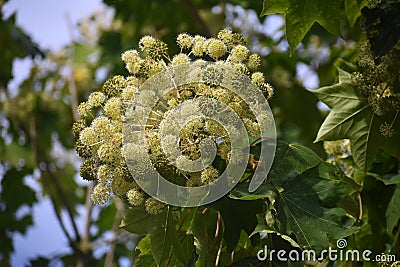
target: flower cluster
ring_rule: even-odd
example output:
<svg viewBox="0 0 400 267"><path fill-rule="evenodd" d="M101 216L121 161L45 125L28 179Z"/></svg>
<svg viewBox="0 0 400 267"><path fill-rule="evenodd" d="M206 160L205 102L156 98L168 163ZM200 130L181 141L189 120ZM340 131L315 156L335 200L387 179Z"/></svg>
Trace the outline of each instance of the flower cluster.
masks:
<svg viewBox="0 0 400 267"><path fill-rule="evenodd" d="M124 52L121 57L131 77L116 76L106 81L100 91L92 92L87 101L80 104L78 109L81 119L74 123L73 130L76 140L76 152L84 159L80 171L82 178L89 180L95 180L97 184L92 194L92 200L98 204L106 204L112 195L118 196L129 206L143 206L149 214L157 214L164 208L164 204L146 194L135 182L123 156L130 153L138 157L148 157L157 171L174 183L185 186L198 186L213 183L224 170L220 168L231 161L231 153L230 136L225 128L217 121L198 115L201 109L213 110L208 107L191 104L188 100L203 97L212 98L231 108L242 120L250 136L257 138L260 134L258 123L248 104L235 93L221 86L216 85L215 81L224 78L211 68L203 75L213 83L201 82L179 86L169 91L157 103L147 120L145 135L148 155L143 155L141 148L133 143L123 144L122 132L125 112L134 99L140 103L151 102L154 96L151 91L140 91L141 85L152 76L170 67L192 62L214 61L245 73L253 83L269 98L273 95L272 87L266 82L263 74L257 70L262 60L258 54L251 54L242 35L226 30L221 30L217 37L208 39L198 35L194 36L184 33L178 35L176 40L181 52L169 58L167 44L150 36L143 37L139 42L139 50L132 49ZM215 140L218 160L224 164L213 164L198 172L188 172L184 165L203 157L200 151L202 140ZM170 132L179 126L174 124L170 117L172 111L180 107L180 113L193 117L180 128L179 138L172 135L162 136L161 132Z"/></svg>
<svg viewBox="0 0 400 267"><path fill-rule="evenodd" d="M353 166L349 163L348 158L351 156L350 141L349 139L342 139L344 140L328 141L324 141L323 145L324 149L328 156L328 162L335 164L341 168L345 173L347 175L351 177L353 176L355 170Z"/></svg>
<svg viewBox="0 0 400 267"><path fill-rule="evenodd" d="M400 59L400 41L389 53L381 57L379 62L375 61L371 53L369 45L366 43L362 44L361 49L360 56L358 60L359 71L352 73L351 81L353 85L360 89L362 95L366 98L373 111L376 115L385 117L385 120L390 119L380 124L380 133L384 136L390 138L395 134L394 127L400 111L400 87L399 83L400 71L400 67L398 63Z"/></svg>

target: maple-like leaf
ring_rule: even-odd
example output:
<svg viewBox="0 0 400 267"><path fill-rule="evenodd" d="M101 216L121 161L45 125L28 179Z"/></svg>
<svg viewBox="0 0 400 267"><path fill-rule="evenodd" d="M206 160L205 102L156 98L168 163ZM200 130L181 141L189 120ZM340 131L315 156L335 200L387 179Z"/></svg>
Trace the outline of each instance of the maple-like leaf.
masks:
<svg viewBox="0 0 400 267"><path fill-rule="evenodd" d="M379 128L382 123L393 120L390 116L377 116L373 111L366 98L362 97L357 89L349 82L350 74L344 71L339 69L339 83L331 86L327 86L310 92L315 94L320 100L333 109L327 117L321 126L316 138L315 142L345 139L350 139L352 155L356 164L362 171L366 171L374 160L379 149L381 148L388 153L400 158L400 131L399 123L394 124L394 134L391 138L385 137L380 134Z"/></svg>
<svg viewBox="0 0 400 267"><path fill-rule="evenodd" d="M255 192L249 193L245 184L239 184L231 193L229 197L244 200L254 200L267 197L274 205L275 222L273 226L262 223L257 226L256 232L262 232L267 231L276 233L287 240L288 237L296 236L296 241L301 247L319 249L329 246L331 241L346 237L358 230L353 226L354 220L343 209L336 207L340 200L354 192L354 188L346 181L343 173L337 167L322 160L311 150L300 145L288 144L281 141L277 145L277 149L272 168L266 183L262 184ZM295 245L293 240L288 241Z"/></svg>
<svg viewBox="0 0 400 267"><path fill-rule="evenodd" d="M284 14L286 23L286 36L292 51L294 51L296 47L303 39L314 23L318 23L328 31L333 34L341 37L340 28L343 21L346 21L346 16L344 12L344 1L310 0L264 0L263 9L260 15L266 15L280 13Z"/></svg>

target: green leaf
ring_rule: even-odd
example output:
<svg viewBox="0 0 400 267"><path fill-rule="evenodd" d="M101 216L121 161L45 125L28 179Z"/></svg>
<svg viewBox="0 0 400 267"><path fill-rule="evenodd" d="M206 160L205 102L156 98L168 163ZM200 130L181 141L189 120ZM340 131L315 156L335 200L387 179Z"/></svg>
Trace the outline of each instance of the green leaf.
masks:
<svg viewBox="0 0 400 267"><path fill-rule="evenodd" d="M339 207L345 210L347 213L355 218L359 218L360 212L359 206L355 199L350 196L345 196L344 198L339 201L338 206Z"/></svg>
<svg viewBox="0 0 400 267"><path fill-rule="evenodd" d="M306 171L319 165L322 161L313 151L303 146L292 144L288 144L282 141L279 141L276 148L274 163L270 172L269 177L274 176L276 182L280 183L288 179L290 179ZM254 192L250 193L246 184L239 184L230 192L230 198L241 200L254 200L264 198L274 199L276 195L276 188L272 185L268 183L264 183Z"/></svg>
<svg viewBox="0 0 400 267"><path fill-rule="evenodd" d="M345 0L345 9L346 15L350 25L351 26L353 27L358 18L361 16L361 9L367 5L368 3L368 1L362 0Z"/></svg>
<svg viewBox="0 0 400 267"><path fill-rule="evenodd" d="M368 39L373 53L375 58L378 59L389 52L396 44L400 38L400 25L399 21L400 13L399 2L391 0L392 1L382 1L380 4L373 7L363 9L362 13L364 20L366 35Z"/></svg>
<svg viewBox="0 0 400 267"><path fill-rule="evenodd" d="M284 13L286 24L286 36L292 52L294 51L296 47L303 39L314 23L318 23L328 31L333 34L340 36L340 26L342 21L346 19L343 10L343 2L341 1L302 0L264 0L263 10L262 10L261 15L265 15L279 13Z"/></svg>
<svg viewBox="0 0 400 267"><path fill-rule="evenodd" d="M96 222L96 224L98 228L98 233L101 234L110 229L111 229L114 222L117 211L114 201L111 204L101 209L99 216Z"/></svg>
<svg viewBox="0 0 400 267"><path fill-rule="evenodd" d="M2 146L2 150L1 153L0 158L2 162L9 161L12 166L15 167L19 165L21 160L25 161L24 162L24 166L31 168L35 167L33 156L32 150L31 150L26 146L22 146L15 142L11 142L10 144Z"/></svg>
<svg viewBox="0 0 400 267"><path fill-rule="evenodd" d="M17 211L21 206L26 205L32 207L37 200L35 191L28 186L24 184L24 177L29 174L30 174L31 170L30 169L22 168L21 170L13 169L8 170L1 181L1 185L2 189L0 192L0 203L5 206L5 210L13 213Z"/></svg>
<svg viewBox="0 0 400 267"><path fill-rule="evenodd" d="M82 43L75 42L74 45L75 52L74 63L80 65L87 65L89 55L90 55L96 52L92 46L86 45L80 44Z"/></svg>
<svg viewBox="0 0 400 267"><path fill-rule="evenodd" d="M151 249L151 244L150 235L146 235L146 236L142 238L139 242L136 247L136 249L138 249L142 255L150 255L152 254Z"/></svg>
<svg viewBox="0 0 400 267"><path fill-rule="evenodd" d="M178 252L175 245L173 244L174 249L174 253L176 253L176 256L179 260L184 266L188 266L191 259L195 251L194 240L194 236L191 234L184 234L180 239L181 246L180 247L180 251Z"/></svg>
<svg viewBox="0 0 400 267"><path fill-rule="evenodd" d="M277 197L275 206L277 213L277 218L278 222L276 225L278 232L288 235L292 233L296 235L298 243L302 246L308 248L314 247L321 248L329 246L330 241L345 237L350 235L357 230L351 226L355 222L346 215L345 211L339 208L326 208L321 206L319 196L328 192L323 190L330 190L334 189L329 180L322 181L318 175L318 170L312 169L300 175L282 185L285 190ZM324 183L328 189L322 189ZM316 188L315 184L319 185Z"/></svg>
<svg viewBox="0 0 400 267"><path fill-rule="evenodd" d="M392 174L378 175L380 174L373 174L368 172L367 174L371 176L372 176L378 180L383 182L386 185L399 184L400 182L400 175Z"/></svg>
<svg viewBox="0 0 400 267"><path fill-rule="evenodd" d="M151 248L153 256L157 264L157 265L161 265L169 256L172 246L170 238L169 240L170 230L169 223L167 223L164 226L155 228L151 233Z"/></svg>
<svg viewBox="0 0 400 267"><path fill-rule="evenodd" d="M199 256L199 258L196 264L197 267L201 267L214 266L218 248L220 242L223 234L223 228L221 220L217 227L218 216L218 212L217 212L209 208L202 212L198 210L195 212L192 223L192 230L195 240L196 251ZM217 228L219 226L219 231L218 236L215 236Z"/></svg>
<svg viewBox="0 0 400 267"><path fill-rule="evenodd" d="M313 151L303 146L292 144L288 144L284 142L280 141L277 146L273 165L270 172L269 177L274 177L274 182L279 184L283 182L299 175L310 169L315 167L319 165L322 161Z"/></svg>
<svg viewBox="0 0 400 267"><path fill-rule="evenodd" d="M209 205L214 209L219 211L221 215L222 219L224 223L224 230L223 234L224 240L227 245L227 251L229 252L233 251L236 247L239 240L241 231L244 230L248 235L253 231L257 224L257 214L262 213L263 211L263 202L259 200L247 201L242 201L225 197Z"/></svg>
<svg viewBox="0 0 400 267"><path fill-rule="evenodd" d="M248 186L246 183L240 183L232 190L229 196L230 198L240 200L255 200L264 198L273 199L276 197L276 193L274 191L274 187L271 185L265 183L260 185L260 187L258 187L256 191L249 193Z"/></svg>
<svg viewBox="0 0 400 267"><path fill-rule="evenodd" d="M51 262L50 259L48 259L40 256L30 261L30 266L33 267L40 267L52 265L49 263Z"/></svg>
<svg viewBox="0 0 400 267"><path fill-rule="evenodd" d="M151 249L151 244L150 235L148 235L143 238L142 238L138 244L137 243L136 250L140 250L140 254L136 256L133 266L138 267L153 267L157 266L156 262L154 260Z"/></svg>
<svg viewBox="0 0 400 267"><path fill-rule="evenodd" d="M375 158L380 147L390 154L400 157L400 134L397 128L400 128L399 124L395 124L395 135L391 138L387 138L381 135L379 131L379 126L384 122L390 120L382 116L378 116L374 114L368 103L367 99L361 96L358 91L349 81L350 74L339 69L339 83L334 85L325 87L312 91L320 100L333 109L327 117L321 126L316 138L315 142L345 139L350 139L351 145L351 149L355 163L362 171L366 171Z"/></svg>
<svg viewBox="0 0 400 267"><path fill-rule="evenodd" d="M157 264L159 265L165 261L170 255L177 259L183 266L187 266L190 259L194 250L194 240L193 236L189 235L184 235L182 244L179 239L178 234L175 227L175 223L170 208L168 210L165 214L165 223L160 226L155 228L151 233L151 248L153 256Z"/></svg>
<svg viewBox="0 0 400 267"><path fill-rule="evenodd" d="M133 208L129 208L126 212L121 222L120 227L132 233L139 234L147 234L152 232L156 228L161 226L165 224L166 210L156 215L149 215L143 207L135 207Z"/></svg>
<svg viewBox="0 0 400 267"><path fill-rule="evenodd" d="M0 20L0 42L3 48L3 53L0 54L0 62L2 62L2 67L0 70L0 89L4 90L9 82L13 77L12 70L12 66L14 59L19 58L23 58L29 56L33 57L37 55L44 56L37 46L27 34L20 28L16 26L16 14L14 13L5 20L3 14L2 10L0 10L0 16L2 17Z"/></svg>
<svg viewBox="0 0 400 267"><path fill-rule="evenodd" d="M352 228L353 221L342 208L336 208L341 199L355 191L354 188L344 180L343 174L338 168L323 161L314 153L310 150L301 146L287 144L279 141L273 165L268 180L275 188L262 187L265 193L265 197L271 197L271 189L276 193L274 208L276 212L275 224L272 226L258 227L256 231L273 231L282 236L296 236L296 242L301 246L307 248L316 247L321 248L329 246L333 240L345 237L353 233L356 229ZM261 196L262 191L257 191L257 197Z"/></svg>
<svg viewBox="0 0 400 267"><path fill-rule="evenodd" d="M387 207L386 214L386 220L387 230L390 236L392 233L393 229L397 226L400 219L400 185L398 184L389 203Z"/></svg>
<svg viewBox="0 0 400 267"><path fill-rule="evenodd" d="M265 224L264 220L261 215L256 216L258 220L258 224L255 229L251 234L250 237L254 236L252 235L263 233L268 234L272 234L274 233L279 236L284 240L288 242L291 246L296 248L300 248L300 246L294 239L289 236L285 235L286 234L277 233L275 229Z"/></svg>

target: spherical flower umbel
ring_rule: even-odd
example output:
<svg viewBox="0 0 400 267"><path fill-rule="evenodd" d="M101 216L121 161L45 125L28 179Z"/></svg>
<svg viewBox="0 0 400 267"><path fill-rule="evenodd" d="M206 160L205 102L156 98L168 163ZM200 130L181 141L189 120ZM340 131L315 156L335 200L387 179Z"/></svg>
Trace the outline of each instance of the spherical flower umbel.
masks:
<svg viewBox="0 0 400 267"><path fill-rule="evenodd" d="M211 166L209 166L204 170L202 171L200 179L203 185L204 184L208 184L213 182L217 179L219 174L218 175L218 170Z"/></svg>
<svg viewBox="0 0 400 267"><path fill-rule="evenodd" d="M171 63L172 65L176 65L188 63L190 62L190 59L188 55L184 54L180 53L182 54L175 55L172 60Z"/></svg>
<svg viewBox="0 0 400 267"><path fill-rule="evenodd" d="M251 78L254 83L258 85L260 85L264 83L265 81L264 74L260 72L256 72L252 74Z"/></svg>
<svg viewBox="0 0 400 267"><path fill-rule="evenodd" d="M138 91L138 88L134 86L126 86L128 87L124 88L121 94L122 99L125 100L133 100L135 96L135 95Z"/></svg>
<svg viewBox="0 0 400 267"><path fill-rule="evenodd" d="M193 42L192 53L196 56L201 57L206 52L205 41L206 43L206 38L197 35L197 36L194 37Z"/></svg>
<svg viewBox="0 0 400 267"><path fill-rule="evenodd" d="M182 33L178 35L177 39L177 43L181 49L188 49L192 46L193 42L193 37L186 33Z"/></svg>
<svg viewBox="0 0 400 267"><path fill-rule="evenodd" d="M213 58L217 60L226 54L227 50L227 48L225 44L221 41L217 39L211 39L208 44L207 49L207 54Z"/></svg>
<svg viewBox="0 0 400 267"><path fill-rule="evenodd" d="M232 48L231 53L229 59L234 62L242 62L246 60L248 56L249 51L248 48L243 45L238 45Z"/></svg>
<svg viewBox="0 0 400 267"><path fill-rule="evenodd" d="M226 45L230 47L233 43L233 35L231 31L227 29L222 29L224 30L219 31L218 35L218 39L219 39L225 43Z"/></svg>
<svg viewBox="0 0 400 267"><path fill-rule="evenodd" d="M88 102L91 107L98 107L102 105L104 101L105 97L103 93L101 92L94 92L90 94Z"/></svg>
<svg viewBox="0 0 400 267"><path fill-rule="evenodd" d="M87 102L82 102L78 107L77 111L80 116L82 117L86 117L90 111L91 109L91 105Z"/></svg>
<svg viewBox="0 0 400 267"><path fill-rule="evenodd" d="M119 156L119 152L117 148L109 144L105 143L106 144L102 144L98 150L98 156L100 160L106 163L113 164L115 161Z"/></svg>
<svg viewBox="0 0 400 267"><path fill-rule="evenodd" d="M80 104L77 111L82 118L73 124L73 132L76 139L75 147L79 155L84 159L79 172L84 179L97 182L92 194L93 202L100 205L107 204L113 195L122 199L127 206L144 208L150 214L154 215L164 211L165 204L147 194L148 190L140 188L142 180L155 170L170 182L189 187L201 187L213 184L228 164L240 164L237 154L231 159L233 142L240 132L225 125L233 121L211 117L227 110L235 113L244 124L249 136L259 139L261 132L259 124L268 125L271 117L254 116L254 103L247 103L244 96L229 89L229 84L235 89L251 87L261 90L267 98L272 97L273 89L265 80L263 72L253 72L260 66L261 58L258 54L251 54L243 36L224 28L216 38L208 38L198 35L192 36L187 33L180 33L176 39L179 53L175 55L168 54L167 44L151 36L145 36L139 40L139 50L129 49L121 54L121 58L130 74L128 77L117 75L107 80L99 90L89 94L88 101ZM166 71L170 76L163 77L156 75L167 69L172 70L184 69L187 63L193 63L193 71L187 73L195 82L181 83L160 93L155 86L148 88L159 82L176 82L176 73ZM204 141L214 142L216 158L203 150ZM230 67L249 77L245 79L232 70L233 76L229 74ZM199 161L204 165L197 170ZM206 64L211 61L216 64ZM204 102L202 98L210 100Z"/></svg>
<svg viewBox="0 0 400 267"><path fill-rule="evenodd" d="M249 57L248 62L247 64L250 69L254 70L258 68L260 66L261 62L261 57L257 54L251 54Z"/></svg>
<svg viewBox="0 0 400 267"><path fill-rule="evenodd" d="M112 124L111 126L111 121L107 118L103 116L101 116L99 117L94 119L92 123L92 127L95 133L99 136L104 140L106 140L110 139L114 131Z"/></svg>
<svg viewBox="0 0 400 267"><path fill-rule="evenodd" d="M139 44L140 48L145 51L148 50L149 50L156 45L157 41L154 37L150 36L145 36L140 39Z"/></svg>
<svg viewBox="0 0 400 267"><path fill-rule="evenodd" d="M130 189L126 194L127 198L129 202L132 206L139 206L143 204L145 200L145 194L136 189Z"/></svg>
<svg viewBox="0 0 400 267"><path fill-rule="evenodd" d="M138 51L134 49L132 49L124 52L121 56L121 58L125 64L130 63L134 63L134 62L139 60L140 58Z"/></svg>
<svg viewBox="0 0 400 267"><path fill-rule="evenodd" d="M97 135L92 127L86 127L86 128L82 130L79 137L81 142L86 145L91 146L95 144L100 140L98 135Z"/></svg>
<svg viewBox="0 0 400 267"><path fill-rule="evenodd" d="M104 205L108 203L111 197L110 186L107 185L102 183L100 183L96 185L91 196L92 199L95 204L100 205Z"/></svg>
<svg viewBox="0 0 400 267"><path fill-rule="evenodd" d="M162 211L165 206L165 204L153 198L148 198L145 203L145 207L147 212L152 215L154 215L158 214Z"/></svg>
<svg viewBox="0 0 400 267"><path fill-rule="evenodd" d="M113 177L114 173L113 167L111 165L107 164L102 164L104 165L99 166L97 173L97 178L99 182L105 184L111 181Z"/></svg>
<svg viewBox="0 0 400 267"><path fill-rule="evenodd" d="M80 167L80 176L84 179L90 181L96 180L96 161L92 158L91 158L83 161L82 165Z"/></svg>
<svg viewBox="0 0 400 267"><path fill-rule="evenodd" d="M104 113L111 119L118 119L121 114L121 102L120 98L114 97L112 98L110 98L106 103L104 107Z"/></svg>

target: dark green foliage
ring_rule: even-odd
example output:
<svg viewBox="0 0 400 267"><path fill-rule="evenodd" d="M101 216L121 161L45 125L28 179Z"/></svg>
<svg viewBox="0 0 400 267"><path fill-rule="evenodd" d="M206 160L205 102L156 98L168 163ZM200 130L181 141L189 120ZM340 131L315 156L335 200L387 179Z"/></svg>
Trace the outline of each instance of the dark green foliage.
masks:
<svg viewBox="0 0 400 267"><path fill-rule="evenodd" d="M400 1L396 0L383 0L380 4L375 7L370 8L366 7L362 8L362 13L364 20L363 26L366 31L371 47L375 57L379 61L380 57L388 53L396 44L400 38Z"/></svg>
<svg viewBox="0 0 400 267"><path fill-rule="evenodd" d="M61 255L43 255L31 260L30 266L48 266L58 260L69 266L105 266L106 255L95 258L93 252L102 245L116 243L113 263L122 257L129 257L135 266L214 266L217 261L222 266L304 266L302 262L259 262L256 253L265 246L276 249L335 248L338 238L347 238L348 249L373 250L374 254L387 253L400 255L400 207L399 136L398 95L391 95L381 103L390 103L390 110L377 116L369 99L367 85L379 88L381 84L389 84L393 94L399 94L398 79L398 41L400 37L399 1L387 0L374 6L368 6L369 1L355 0L325 1L286 0L274 1L161 0L141 1L103 0L113 9L122 26L100 31L100 38L95 47L84 42L72 42L53 62L57 69L45 70L39 65L32 68L30 75L12 96L8 96L7 86L12 77L12 61L17 58L44 56L28 35L15 25L15 14L0 21L0 40L1 52L0 87L5 92L0 105L2 138L0 142L1 175L0 206L0 266L10 266L10 256L17 248L13 247L13 234L24 234L34 223L31 211L37 200L36 192L24 182L36 170L40 172L38 180L44 195L50 198L55 214L62 217L57 223L69 225L64 232L71 251ZM224 2L250 9L261 15L280 13L285 17L286 36L274 38L255 31L247 32L246 42L258 41L262 48L268 48L269 54L262 59L261 70L276 90L271 103L279 137L291 144L279 141L273 166L265 182L254 193L249 193L247 181L251 178L252 168L247 169L242 182L228 195L205 207L189 208L167 207L159 215L149 215L143 207L129 208L122 217L123 203L113 202L88 221L90 227L98 229L84 237L81 227L75 232L73 228L78 214L77 208L83 204L90 189L77 185L74 178L78 171L71 162L64 162L52 155L54 140L58 140L65 152L69 152L82 129L90 125L91 117L73 123L69 82L61 74L71 60L75 69L78 102L86 97L90 89L102 90L109 96L118 95L125 78L121 76L107 81L103 89L94 78L99 67L107 67L109 76L128 75L120 59L122 51L133 47L143 35L155 35L170 47L169 54L177 54L175 36L181 32L211 36L227 25L237 31L244 30L224 22L224 13L215 14L210 11L213 6L223 7ZM351 141L351 155L326 163L322 142L314 144L315 136L319 142L347 138ZM296 77L299 63L307 64L318 75L321 88L309 92ZM361 38L367 38L377 66L360 66L358 45ZM88 157L79 171L82 178L91 181L97 180L92 169L96 163ZM380 124L393 122L394 133L391 138L381 135ZM353 82L353 72L376 74L362 84ZM90 148L78 144L77 153L84 158L88 156ZM134 181L128 169L123 167L119 172L125 181ZM321 111L316 107L319 100L325 102L332 110ZM88 57L100 52L100 62L90 64ZM348 266L353 263L323 262L329 266ZM71 45L75 45L75 60L67 57ZM259 142L251 150L257 160ZM292 53L284 50L286 37ZM87 83L80 82L79 75L87 77ZM114 240L103 239L112 232ZM329 55L319 60L326 48ZM364 34L359 23L362 16L363 20ZM356 45L338 38L355 41ZM379 69L387 72L379 77ZM26 209L22 216L14 215ZM121 229L117 227L122 216Z"/></svg>
<svg viewBox="0 0 400 267"><path fill-rule="evenodd" d="M7 266L9 260L12 252L15 250L12 240L13 235L17 233L25 234L26 230L33 224L32 209L31 209L35 202L37 201L36 194L33 190L24 183L24 179L26 176L31 174L32 170L24 168L19 170L13 168L6 170L1 182L0 201L0 210L1 214L0 227L0 247L1 256L0 261L0 266ZM27 209L28 212L21 217L16 217L15 213L21 209Z"/></svg>
<svg viewBox="0 0 400 267"><path fill-rule="evenodd" d="M0 70L0 78L1 90L5 89L8 83L12 78L12 63L15 58L23 58L28 56L32 57L37 56L44 56L44 54L40 51L38 47L24 31L20 28L15 25L16 14L12 14L6 21L1 8L0 13L0 46L3 50L0 56L0 62L2 62L2 66Z"/></svg>

